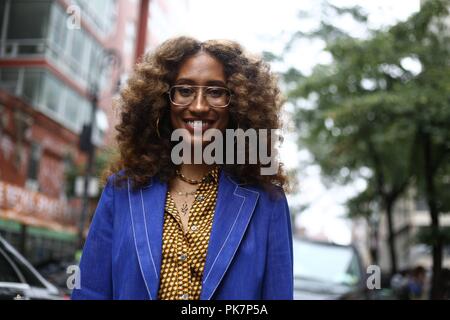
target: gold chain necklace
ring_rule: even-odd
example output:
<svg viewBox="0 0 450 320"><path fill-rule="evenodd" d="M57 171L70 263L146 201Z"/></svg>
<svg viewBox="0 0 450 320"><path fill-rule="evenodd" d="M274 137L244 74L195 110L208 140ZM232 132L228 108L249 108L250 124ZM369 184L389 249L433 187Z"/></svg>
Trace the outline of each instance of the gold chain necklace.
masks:
<svg viewBox="0 0 450 320"><path fill-rule="evenodd" d="M198 180L190 179L185 176L177 169L176 168L176 173L179 178L184 181L190 184L196 185L199 184L204 181L209 177L209 174L205 175L201 180ZM186 200L185 199L182 205L181 210L181 211L184 217L188 212L189 210ZM197 190L189 192L183 192L175 191L177 195L186 197L190 195L195 195L195 194Z"/></svg>
<svg viewBox="0 0 450 320"><path fill-rule="evenodd" d="M200 184L203 180L205 178L203 178L200 180L196 180L190 179L185 176L177 169L176 172L177 176L182 180L190 184Z"/></svg>

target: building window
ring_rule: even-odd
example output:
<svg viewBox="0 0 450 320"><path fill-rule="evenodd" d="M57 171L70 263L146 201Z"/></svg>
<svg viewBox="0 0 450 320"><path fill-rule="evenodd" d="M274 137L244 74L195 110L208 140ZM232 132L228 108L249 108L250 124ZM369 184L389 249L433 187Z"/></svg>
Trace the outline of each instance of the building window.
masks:
<svg viewBox="0 0 450 320"><path fill-rule="evenodd" d="M27 173L27 178L26 187L31 190L36 191L38 191L38 179L40 160L41 158L42 150L41 146L37 143L33 142L30 149L30 154Z"/></svg>
<svg viewBox="0 0 450 320"><path fill-rule="evenodd" d="M82 125L90 120L91 108L90 101L73 90L47 70L38 68L0 68L0 88L4 89L14 95L20 96L30 103L33 107L40 110L53 119L69 129L77 133L81 132ZM100 77L103 79L104 75Z"/></svg>
<svg viewBox="0 0 450 320"><path fill-rule="evenodd" d="M83 54L84 50L83 49L84 45L84 41L86 37L83 33L81 29L72 29L74 30L69 31L73 33L72 41L71 56L73 60L77 62L77 64L82 66L84 61L83 60Z"/></svg>
<svg viewBox="0 0 450 320"><path fill-rule="evenodd" d="M44 71L37 69L30 68L22 69L9 68L0 69L0 88L4 89L9 92L15 95L23 97L26 100L33 105L39 104L40 94L43 81L44 77Z"/></svg>
<svg viewBox="0 0 450 320"><path fill-rule="evenodd" d="M49 37L50 43L56 46L57 54L63 51L66 46L67 34L67 27L65 26L66 20L66 16L64 12L59 5L54 5L52 8L50 23L49 30L50 28Z"/></svg>
<svg viewBox="0 0 450 320"><path fill-rule="evenodd" d="M70 91L68 92L67 92L65 109L64 112L64 118L68 121L75 123L77 123L79 106L80 102L80 99L78 95L71 91Z"/></svg>
<svg viewBox="0 0 450 320"><path fill-rule="evenodd" d="M19 0L15 0L10 2L11 7L10 8L9 22L7 36L8 39L42 39L46 38L47 32L47 28L49 17L51 1L41 1Z"/></svg>
<svg viewBox="0 0 450 320"><path fill-rule="evenodd" d="M64 10L58 3L55 3L51 11L51 15L49 25L48 46L49 56L56 64L80 83L84 85L88 84L89 77L97 77L98 73L98 64L96 60L100 59L100 54L102 47L95 38L90 35L85 29L68 29L66 25L67 19L67 15ZM86 12L82 7L84 19Z"/></svg>
<svg viewBox="0 0 450 320"><path fill-rule="evenodd" d="M112 26L116 23L116 16L117 0L104 0L100 1L82 0L74 0L75 3L80 6L84 15L84 19L94 26L96 29L105 35L112 30Z"/></svg>
<svg viewBox="0 0 450 320"><path fill-rule="evenodd" d="M16 92L18 88L19 71L18 69L8 68L3 68L5 69L0 69L0 88L4 89L9 92L13 94L17 94L19 92Z"/></svg>
<svg viewBox="0 0 450 320"><path fill-rule="evenodd" d="M46 74L44 85L44 106L56 114L58 114L59 108L59 102L61 95L61 93L62 89L60 83L54 77L49 75L50 74Z"/></svg>
<svg viewBox="0 0 450 320"><path fill-rule="evenodd" d="M3 26L5 19L4 20L4 15L6 14L5 10L5 6L6 0L0 0L0 39L3 31ZM1 42L1 38L0 40Z"/></svg>
<svg viewBox="0 0 450 320"><path fill-rule="evenodd" d="M23 80L22 95L23 97L33 104L38 104L40 96L41 86L45 74L41 71L30 69L25 69L25 75Z"/></svg>

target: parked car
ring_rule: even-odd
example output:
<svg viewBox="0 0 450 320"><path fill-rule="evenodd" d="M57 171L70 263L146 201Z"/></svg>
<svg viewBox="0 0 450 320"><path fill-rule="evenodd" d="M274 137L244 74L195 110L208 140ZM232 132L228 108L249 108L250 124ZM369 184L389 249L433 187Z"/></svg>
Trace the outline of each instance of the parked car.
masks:
<svg viewBox="0 0 450 320"><path fill-rule="evenodd" d="M52 259L41 263L35 266L39 273L46 279L56 286L60 292L64 294L64 296L68 298L71 296L72 290L67 287L67 281L69 276L68 271L69 266L77 266L79 262L75 261L55 260Z"/></svg>
<svg viewBox="0 0 450 320"><path fill-rule="evenodd" d="M366 274L360 257L355 247L351 245L340 245L324 242L314 241L298 238L294 238L293 244L294 254L294 299L299 300L325 300L348 299L369 299L369 293L366 284Z"/></svg>
<svg viewBox="0 0 450 320"><path fill-rule="evenodd" d="M45 300L53 300L62 299L63 296L57 288L42 277L31 264L4 239L0 235L0 300L8 300L12 299L23 300L32 300L36 299Z"/></svg>

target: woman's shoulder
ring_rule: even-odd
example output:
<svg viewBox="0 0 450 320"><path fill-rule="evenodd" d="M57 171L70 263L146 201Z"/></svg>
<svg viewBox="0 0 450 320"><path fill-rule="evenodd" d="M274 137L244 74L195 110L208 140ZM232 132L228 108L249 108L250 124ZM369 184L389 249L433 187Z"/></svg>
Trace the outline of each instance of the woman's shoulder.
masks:
<svg viewBox="0 0 450 320"><path fill-rule="evenodd" d="M110 187L117 191L125 191L129 189L136 190L135 184L132 178L128 176L124 168L120 170L110 174L104 179L103 184L105 188ZM150 177L144 187L145 188L150 187L154 181L159 180L154 177Z"/></svg>
<svg viewBox="0 0 450 320"><path fill-rule="evenodd" d="M230 175L227 175L227 178L231 180L232 182L240 187L258 195L259 201L263 202L274 203L281 203L286 202L286 197L284 189L280 186L275 184L265 185L256 184L248 183L242 183L236 178Z"/></svg>
<svg viewBox="0 0 450 320"><path fill-rule="evenodd" d="M127 180L128 180L125 174L125 170L123 169L121 170L116 172L110 173L107 177L103 179L103 184L105 189L111 188L112 189L118 189L122 188L126 186L128 182Z"/></svg>

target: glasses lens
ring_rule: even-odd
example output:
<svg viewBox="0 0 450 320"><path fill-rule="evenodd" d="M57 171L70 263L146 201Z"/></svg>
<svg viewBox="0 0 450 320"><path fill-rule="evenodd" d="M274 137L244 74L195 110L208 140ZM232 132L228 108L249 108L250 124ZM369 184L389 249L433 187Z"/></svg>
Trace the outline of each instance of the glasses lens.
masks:
<svg viewBox="0 0 450 320"><path fill-rule="evenodd" d="M228 89L220 87L210 87L206 89L206 98L208 102L211 106L218 107L224 107L228 105L229 104L231 95Z"/></svg>
<svg viewBox="0 0 450 320"><path fill-rule="evenodd" d="M176 86L171 88L170 92L170 96L171 102L177 105L187 105L191 104L195 97L195 91L192 87L186 86Z"/></svg>
<svg viewBox="0 0 450 320"><path fill-rule="evenodd" d="M195 87L187 85L178 85L171 88L169 94L171 102L175 105L182 106L186 106L191 104L194 100L198 94L197 90L198 90L202 87ZM230 91L226 88L220 87L205 87L204 86L205 90L203 94L207 101L210 106L217 107L226 107L230 103L231 95Z"/></svg>

